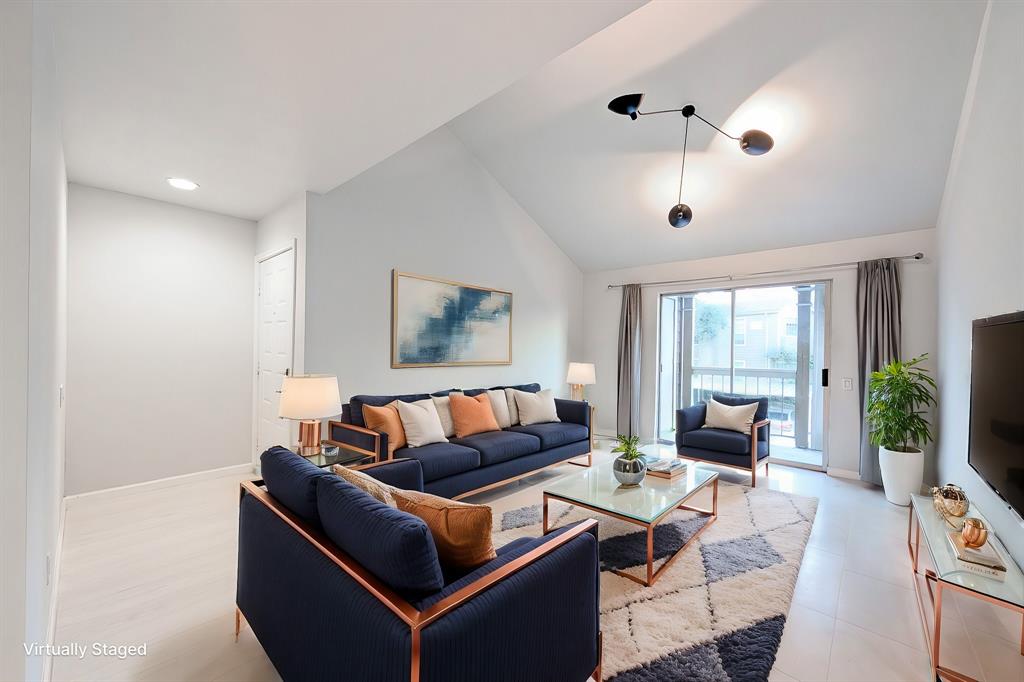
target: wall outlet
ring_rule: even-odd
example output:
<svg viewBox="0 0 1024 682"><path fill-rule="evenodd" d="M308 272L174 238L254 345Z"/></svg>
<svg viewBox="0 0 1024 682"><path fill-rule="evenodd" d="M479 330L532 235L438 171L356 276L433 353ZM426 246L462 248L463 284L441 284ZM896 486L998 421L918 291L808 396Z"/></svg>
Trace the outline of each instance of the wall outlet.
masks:
<svg viewBox="0 0 1024 682"><path fill-rule="evenodd" d="M842 382L843 390L848 391L853 391L853 379L849 377L843 377Z"/></svg>

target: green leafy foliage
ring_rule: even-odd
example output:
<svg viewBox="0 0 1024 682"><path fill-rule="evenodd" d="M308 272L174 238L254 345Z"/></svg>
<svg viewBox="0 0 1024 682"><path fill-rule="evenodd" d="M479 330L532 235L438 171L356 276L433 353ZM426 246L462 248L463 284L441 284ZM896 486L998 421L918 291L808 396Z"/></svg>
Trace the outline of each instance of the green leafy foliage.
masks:
<svg viewBox="0 0 1024 682"><path fill-rule="evenodd" d="M870 440L872 444L894 451L908 451L911 446L920 447L932 440L930 423L924 417L926 408L936 404L935 391L937 387L935 381L921 365L927 358L927 353L906 362L894 361L879 371L872 373L869 382L866 420L870 429Z"/></svg>
<svg viewBox="0 0 1024 682"><path fill-rule="evenodd" d="M639 459L642 455L639 449L640 438L636 435L631 436L617 435L618 445L611 451L614 453L621 453L621 457L628 461Z"/></svg>

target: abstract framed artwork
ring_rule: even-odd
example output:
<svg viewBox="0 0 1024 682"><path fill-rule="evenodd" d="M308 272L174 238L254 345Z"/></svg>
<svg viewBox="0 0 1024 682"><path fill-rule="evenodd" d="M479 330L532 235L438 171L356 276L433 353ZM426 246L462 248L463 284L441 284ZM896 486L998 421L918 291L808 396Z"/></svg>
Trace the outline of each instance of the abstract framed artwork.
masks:
<svg viewBox="0 0 1024 682"><path fill-rule="evenodd" d="M401 368L473 365L511 365L511 335L512 293L469 284L401 272L396 269L392 273L392 368Z"/></svg>

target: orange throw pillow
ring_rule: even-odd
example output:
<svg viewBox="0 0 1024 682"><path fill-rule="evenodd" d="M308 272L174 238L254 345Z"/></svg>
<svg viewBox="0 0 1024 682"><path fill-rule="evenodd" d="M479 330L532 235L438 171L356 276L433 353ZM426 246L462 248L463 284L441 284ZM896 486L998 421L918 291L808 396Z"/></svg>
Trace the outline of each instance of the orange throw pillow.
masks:
<svg viewBox="0 0 1024 682"><path fill-rule="evenodd" d="M493 412L490 401L486 392L472 397L453 393L450 397L450 404L455 430L455 435L460 438L479 433L500 430Z"/></svg>
<svg viewBox="0 0 1024 682"><path fill-rule="evenodd" d="M462 568L474 568L497 557L491 536L492 514L488 506L459 502L416 491L392 488L391 492L398 509L418 517L424 521L432 535L440 562L447 567Z"/></svg>
<svg viewBox="0 0 1024 682"><path fill-rule="evenodd" d="M405 447L407 443L405 433L396 404L392 402L382 407L363 405L363 415L367 428L383 433L388 434L388 459L392 458L396 449Z"/></svg>

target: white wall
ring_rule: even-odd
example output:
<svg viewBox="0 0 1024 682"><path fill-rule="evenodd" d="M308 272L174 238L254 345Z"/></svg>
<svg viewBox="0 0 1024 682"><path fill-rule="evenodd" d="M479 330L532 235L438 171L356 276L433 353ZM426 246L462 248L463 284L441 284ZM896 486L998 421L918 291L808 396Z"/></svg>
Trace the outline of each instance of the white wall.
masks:
<svg viewBox="0 0 1024 682"><path fill-rule="evenodd" d="M77 493L250 462L252 447L252 425L255 223L124 194L72 184L69 193L69 316L67 494Z"/></svg>
<svg viewBox="0 0 1024 682"><path fill-rule="evenodd" d="M582 273L447 129L441 128L326 195L310 196L307 261L306 371L337 373L344 399L354 394L418 391L536 381L561 393L568 393L564 383L567 361L576 358L580 326ZM391 369L390 362L391 269L405 271L513 291L513 365L503 366Z"/></svg>
<svg viewBox="0 0 1024 682"><path fill-rule="evenodd" d="M1024 4L991 2L980 36L938 224L938 239L940 258L939 313L940 446L939 451L940 480L961 484L970 498L995 525L995 530L1019 563L1024 561L1024 532L1016 518L967 464L972 320L1024 309L1024 226L1021 219L1024 214L1024 136L1021 125L1024 120L1024 96L1020 86L1024 79L1024 43L1020 27L1024 26Z"/></svg>
<svg viewBox="0 0 1024 682"><path fill-rule="evenodd" d="M934 249L934 230L925 230L737 255L591 273L584 275L584 360L596 363L598 385L588 387L587 396L595 403L597 432L615 434L618 329L622 290L606 288L610 284L718 277L765 271L819 266L835 263L911 254L921 250L929 256ZM831 378L828 444L829 468L856 472L859 466L859 401L855 379L853 391L843 391L841 379L857 377L856 298L856 269L849 268L743 281L744 284L822 280L831 280L831 317L830 360ZM935 360L935 267L929 259L903 265L903 353L909 356L929 351ZM655 437L656 408L658 300L660 294L687 290L715 288L720 283L707 283L689 287L675 285L643 289L643 354L641 388L641 436L646 439Z"/></svg>
<svg viewBox="0 0 1024 682"><path fill-rule="evenodd" d="M67 318L67 183L57 89L52 30L45 5L36 4L33 28L33 78L31 156L31 227L29 273L29 355L28 424L29 442L27 501L26 636L28 641L45 642L54 585L52 563L56 550L64 481L66 407L61 398L61 387L66 384ZM39 679L43 673L44 657L33 656L28 659L25 679Z"/></svg>
<svg viewBox="0 0 1024 682"><path fill-rule="evenodd" d="M32 6L27 3L0 3L0 169L0 358L0 472L0 542L0 680L24 679L26 659L22 645L26 635L26 529L28 364L30 201L32 65Z"/></svg>
<svg viewBox="0 0 1024 682"><path fill-rule="evenodd" d="M26 657L23 642L46 643L53 584L47 568L56 546L63 473L63 413L58 398L58 386L64 382L66 337L66 184L50 20L47 6L29 3L0 4L0 156L0 324L0 468L0 536L3 540L0 555L0 679L39 680L43 673L43 657Z"/></svg>

